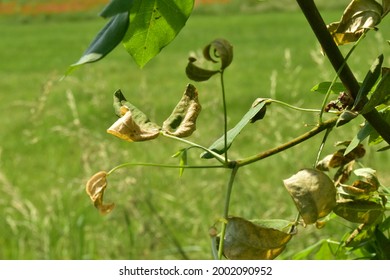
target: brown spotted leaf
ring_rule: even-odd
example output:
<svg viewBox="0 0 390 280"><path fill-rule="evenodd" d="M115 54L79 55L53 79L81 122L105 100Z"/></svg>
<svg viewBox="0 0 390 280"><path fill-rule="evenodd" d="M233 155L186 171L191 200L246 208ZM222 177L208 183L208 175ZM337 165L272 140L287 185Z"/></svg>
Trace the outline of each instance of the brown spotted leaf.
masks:
<svg viewBox="0 0 390 280"><path fill-rule="evenodd" d="M371 224L377 221L379 217L383 214L384 210L383 206L379 203L373 201L361 200L342 200L338 201L336 206L333 210L335 214L349 221L357 223Z"/></svg>
<svg viewBox="0 0 390 280"><path fill-rule="evenodd" d="M95 207L99 210L101 214L106 214L110 212L111 212L114 207L114 203L106 204L103 203L103 198L104 192L107 186L107 179L106 181L107 173L104 171L100 171L92 176L88 181L86 185L86 191L89 196L93 202Z"/></svg>
<svg viewBox="0 0 390 280"><path fill-rule="evenodd" d="M191 135L196 129L196 121L199 114L201 110L201 106L198 100L198 93L196 89L193 85L189 84L188 85L183 95L183 96L172 112L168 119L163 122L162 130L168 134L173 135L179 137L186 137Z"/></svg>

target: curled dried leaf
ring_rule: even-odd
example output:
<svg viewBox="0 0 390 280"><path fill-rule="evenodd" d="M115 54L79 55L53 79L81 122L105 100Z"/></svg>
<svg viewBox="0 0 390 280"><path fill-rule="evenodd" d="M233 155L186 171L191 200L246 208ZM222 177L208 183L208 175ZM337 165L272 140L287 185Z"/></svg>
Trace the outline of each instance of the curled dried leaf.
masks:
<svg viewBox="0 0 390 280"><path fill-rule="evenodd" d="M308 224L316 223L318 219L324 217L330 213L336 204L336 189L331 179L323 172L315 169L303 169L291 177L283 181L286 188L292 197L305 223Z"/></svg>
<svg viewBox="0 0 390 280"><path fill-rule="evenodd" d="M179 137L186 137L191 135L196 129L196 121L199 114L201 110L201 106L198 100L198 93L196 89L192 84L188 84L183 96L167 120L163 122L162 130L171 135Z"/></svg>
<svg viewBox="0 0 390 280"><path fill-rule="evenodd" d="M106 204L103 203L103 198L104 192L107 186L107 182L106 178L108 173L104 171L100 171L92 176L88 181L86 185L86 191L89 196L93 202L95 207L99 210L101 214L106 214L110 212L111 212L114 207L114 203Z"/></svg>
<svg viewBox="0 0 390 280"><path fill-rule="evenodd" d="M262 225L259 225L239 217L230 217L228 219L225 236L224 245L224 255L230 259L246 260L253 259L275 259L285 248L285 246L292 237L292 235L283 231Z"/></svg>

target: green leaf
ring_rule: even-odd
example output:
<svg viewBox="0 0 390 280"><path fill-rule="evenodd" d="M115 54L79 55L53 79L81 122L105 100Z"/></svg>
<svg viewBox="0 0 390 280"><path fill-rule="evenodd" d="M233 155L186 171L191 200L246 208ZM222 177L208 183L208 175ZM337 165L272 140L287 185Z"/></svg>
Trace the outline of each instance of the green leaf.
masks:
<svg viewBox="0 0 390 280"><path fill-rule="evenodd" d="M390 98L390 68L383 68L382 71L382 76L379 82L371 96L368 102L363 108L361 114L367 113L372 110L377 106L384 103L388 102Z"/></svg>
<svg viewBox="0 0 390 280"><path fill-rule="evenodd" d="M359 104L362 100L366 98L368 94L371 90L377 81L381 73L381 69L384 58L383 54L381 54L374 62L371 67L364 80L360 88L356 98L353 106L353 110L356 110L356 108L360 108L361 104Z"/></svg>
<svg viewBox="0 0 390 280"><path fill-rule="evenodd" d="M372 145L376 145L382 142L383 140L382 136L373 128L373 129L369 137L369 144ZM384 120L388 123L390 123L390 107L388 107L380 111L379 112L379 113Z"/></svg>
<svg viewBox="0 0 390 280"><path fill-rule="evenodd" d="M311 91L316 92L323 94L327 94L329 87L331 87L330 92L334 94L338 94L346 90L343 84L339 82L337 82L332 85L332 82L321 82L313 87L311 90Z"/></svg>
<svg viewBox="0 0 390 280"><path fill-rule="evenodd" d="M131 8L134 1L132 0L111 0L111 2L105 6L105 8L101 11L99 15L102 17L107 18L114 16L121 13L128 12L129 12Z"/></svg>
<svg viewBox="0 0 390 280"><path fill-rule="evenodd" d="M84 64L89 63L95 62L101 59L113 50L122 40L126 32L129 25L128 13L127 12L118 14L112 18L98 34L87 49L79 60L75 63L70 66L65 75L69 74L78 67Z"/></svg>
<svg viewBox="0 0 390 280"><path fill-rule="evenodd" d="M357 134L352 140L346 149L344 153L344 156L348 154L353 150L365 139L372 133L376 130L367 122L366 122L364 126L361 128Z"/></svg>
<svg viewBox="0 0 390 280"><path fill-rule="evenodd" d="M142 67L150 60L154 57L166 46L173 40L184 26L193 9L194 0L150 0L146 1L138 0L134 0L130 15L130 25L123 40L126 49L140 67Z"/></svg>
<svg viewBox="0 0 390 280"><path fill-rule="evenodd" d="M356 112L348 110L344 110L340 116L339 117L336 123L336 127L338 127L343 125L347 123L357 117L359 114Z"/></svg>
<svg viewBox="0 0 390 280"><path fill-rule="evenodd" d="M175 153L172 157L176 158L179 157L180 157L179 165L182 166L183 166L187 165L188 161L187 160L187 153L188 149L186 148L184 148ZM182 176L184 172L184 168L180 168L179 170L179 174L180 178Z"/></svg>
<svg viewBox="0 0 390 280"><path fill-rule="evenodd" d="M246 125L261 111L266 104L266 99L264 99L260 102L259 102L254 106L250 108L250 109L236 125L236 126L227 132L227 147L225 147L225 139L224 134L212 144L209 149L219 154L223 154L225 151L229 149L235 139ZM205 158L208 159L213 158L213 155L207 152L201 154L201 158Z"/></svg>

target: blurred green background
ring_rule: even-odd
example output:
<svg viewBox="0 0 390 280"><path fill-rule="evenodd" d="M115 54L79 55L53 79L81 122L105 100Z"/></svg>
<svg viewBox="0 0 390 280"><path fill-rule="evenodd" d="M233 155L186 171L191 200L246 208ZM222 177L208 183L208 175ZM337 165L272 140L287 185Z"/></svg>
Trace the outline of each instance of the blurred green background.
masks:
<svg viewBox="0 0 390 280"><path fill-rule="evenodd" d="M178 160L170 157L184 145L160 137L154 141L142 143L127 143L104 132L116 119L112 106L112 93L119 88L132 103L144 111L154 121L161 124L169 115L189 82L184 72L188 56L194 54L200 56L203 47L216 38L225 38L234 45L234 61L225 74L229 127L234 126L257 97L273 97L300 107L320 108L323 97L309 91L316 83L333 80L334 74L304 18L297 8L295 1L231 1L216 3L197 3L193 14L178 37L141 71L121 45L99 63L85 65L60 82L68 66L78 59L105 22L96 15L102 7L102 0L73 11L39 11L40 2L61 3L68 1L30 1L35 4L34 10L23 10L26 1L1 1L0 32L0 234L0 259L211 259L208 230L222 214L229 171L223 170L186 170L181 178L178 170L137 167L121 170L110 176L105 201L117 203L114 211L105 217L100 215L85 192L85 182L95 173L125 162L146 162L176 164ZM306 143L240 170L232 193L231 214L251 219L294 219L297 211L282 182L301 168L313 166L322 137L317 136ZM229 153L232 158L240 158L260 152L289 140L315 125L317 115L298 113L272 104L263 120L247 127L237 139ZM192 141L208 146L223 133L223 120L219 82L216 78L204 83L196 83L203 108ZM387 18L376 32L370 32L351 58L350 65L361 81L374 59L381 53L385 54L385 66L390 64L390 50L384 39L389 39L390 26ZM339 240L352 226L340 219L333 219L321 231L311 226L300 230L279 258L288 260L295 253L322 239ZM389 153L378 153L370 147L362 164L378 170L379 179L385 186L390 184L388 169ZM359 118L344 127L334 130L325 148L324 155L335 151L334 143L339 140L351 140L364 120ZM338 21L348 1L317 1L326 22ZM197 151L191 150L188 161L193 164L204 164ZM4 5L17 2L18 11L6 12Z"/></svg>

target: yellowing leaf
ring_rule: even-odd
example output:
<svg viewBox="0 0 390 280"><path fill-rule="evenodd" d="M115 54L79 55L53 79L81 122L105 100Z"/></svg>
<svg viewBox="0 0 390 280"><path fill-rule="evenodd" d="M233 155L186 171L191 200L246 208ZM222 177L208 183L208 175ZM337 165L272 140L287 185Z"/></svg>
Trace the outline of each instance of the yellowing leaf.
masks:
<svg viewBox="0 0 390 280"><path fill-rule="evenodd" d="M107 186L107 179L106 181L107 173L104 171L100 171L92 176L88 181L86 185L86 191L89 196L93 202L95 207L99 210L101 214L106 214L110 212L111 212L114 207L114 203L108 204L104 204L103 202L103 198L104 192Z"/></svg>
<svg viewBox="0 0 390 280"><path fill-rule="evenodd" d="M357 223L371 224L378 220L379 216L380 218L384 211L382 204L377 203L372 201L362 200L343 200L337 202L337 206L333 210L337 215L349 221Z"/></svg>
<svg viewBox="0 0 390 280"><path fill-rule="evenodd" d="M225 236L224 245L224 254L227 258L232 259L246 260L253 259L274 259L284 250L285 246L292 237L291 234L272 228L256 224L239 217L230 217L228 219Z"/></svg>
<svg viewBox="0 0 390 280"><path fill-rule="evenodd" d="M319 219L329 214L336 204L336 189L331 179L323 172L315 169L303 169L291 177L283 181L286 188L292 197L306 225L314 223Z"/></svg>
<svg viewBox="0 0 390 280"><path fill-rule="evenodd" d="M183 96L173 111L170 116L163 124L162 130L168 134L173 135L179 137L186 137L191 135L196 129L196 121L199 114L201 110L201 106L198 100L198 93L196 89L193 85L189 84L188 85L183 95Z"/></svg>

